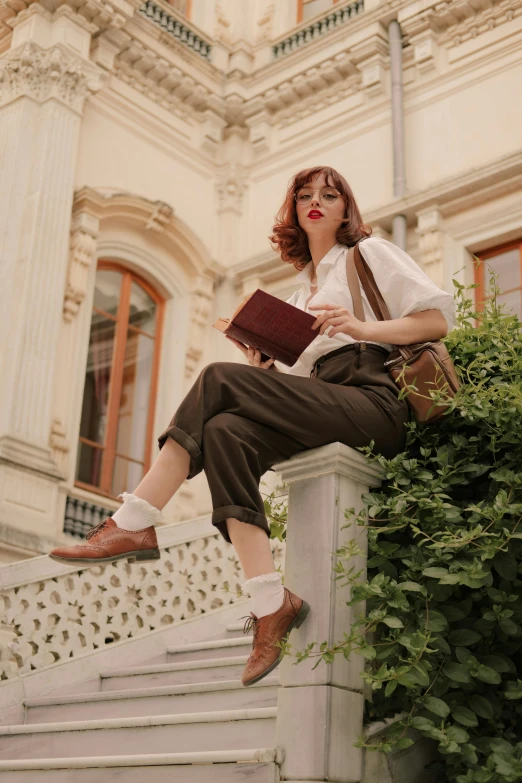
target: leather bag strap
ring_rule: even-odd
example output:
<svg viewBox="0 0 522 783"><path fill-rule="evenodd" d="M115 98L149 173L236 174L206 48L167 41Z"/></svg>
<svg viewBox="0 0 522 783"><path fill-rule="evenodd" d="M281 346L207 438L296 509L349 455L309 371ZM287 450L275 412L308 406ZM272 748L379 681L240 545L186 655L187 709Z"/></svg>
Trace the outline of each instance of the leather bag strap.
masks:
<svg viewBox="0 0 522 783"><path fill-rule="evenodd" d="M387 306L381 294L377 285L372 271L360 252L359 245L359 241L354 248L354 260L358 275L367 296L369 302L378 320L392 320Z"/></svg>
<svg viewBox="0 0 522 783"><path fill-rule="evenodd" d="M349 247L346 257L346 271L347 279L352 299L354 315L359 320L365 322L365 317L363 307L359 280L355 266L354 259L354 247Z"/></svg>
<svg viewBox="0 0 522 783"><path fill-rule="evenodd" d="M361 300L360 289L360 283L362 285L367 297L368 301L378 320L391 320L391 315L377 285L372 271L360 252L359 245L362 240L359 240L353 248L347 254L347 276L352 297L354 304L354 313L358 319L364 321L364 315L361 319L355 311L355 303L356 299ZM409 346L403 345L397 345L396 347L404 360L408 360L413 357L413 353ZM350 267L356 270L357 285L355 285L355 281Z"/></svg>

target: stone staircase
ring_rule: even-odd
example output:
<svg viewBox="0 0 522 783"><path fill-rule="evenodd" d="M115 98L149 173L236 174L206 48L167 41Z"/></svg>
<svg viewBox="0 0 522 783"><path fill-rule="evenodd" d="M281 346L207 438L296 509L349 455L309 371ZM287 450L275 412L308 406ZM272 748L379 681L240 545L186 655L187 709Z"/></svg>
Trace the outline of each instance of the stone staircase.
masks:
<svg viewBox="0 0 522 783"><path fill-rule="evenodd" d="M230 783L247 780L251 783L334 781L338 783L435 783L423 769L433 750L418 740L408 750L390 754L364 753L356 744L364 730L371 743L386 727L385 722L363 728L363 656L336 656L332 663L317 666L314 657L298 663L288 655L273 672L254 686L244 687L240 680L253 640L243 635L241 617L249 614L250 602L236 590L244 579L236 556L216 533L209 516L158 529L161 560L139 565L120 562L78 569L42 557L0 567L0 783L140 783L146 774L149 783ZM286 584L312 606L307 622L290 634L291 648L303 651L311 642L340 640L354 619L348 591L335 577L333 552L353 539L358 546L345 565L356 573L365 572L365 529L345 524L344 508L361 508L363 492L379 483L379 474L358 452L336 443L300 454L275 467L290 487L287 537L283 552L280 542L272 541L275 560L282 567Z"/></svg>
<svg viewBox="0 0 522 783"><path fill-rule="evenodd" d="M123 780L127 783L142 781L145 774L149 783L199 783L247 780L251 783L276 783L283 754L275 746L278 682L277 671L253 686L244 687L239 680L252 646L252 638L243 636L243 623L231 623L223 627L222 638L174 646L167 645L153 660L100 670L98 679L55 690L43 697L24 699L24 720L22 724L0 726L0 779L5 783L70 783L88 783Z"/></svg>

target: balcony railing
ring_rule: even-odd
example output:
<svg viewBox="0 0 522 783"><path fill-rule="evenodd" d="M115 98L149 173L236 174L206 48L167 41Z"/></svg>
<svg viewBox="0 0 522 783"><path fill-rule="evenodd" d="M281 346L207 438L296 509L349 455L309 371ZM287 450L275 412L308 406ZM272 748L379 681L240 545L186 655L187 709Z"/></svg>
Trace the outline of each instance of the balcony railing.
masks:
<svg viewBox="0 0 522 783"><path fill-rule="evenodd" d="M140 13L162 29L166 33L183 45L186 46L206 60L210 60L210 57L212 48L210 43L197 34L188 26L171 13L152 0L147 0L139 10Z"/></svg>
<svg viewBox="0 0 522 783"><path fill-rule="evenodd" d="M272 48L273 58L277 59L296 50L344 24L350 19L364 11L364 0L356 0L356 1L342 7L308 24L303 26L291 35L275 43Z"/></svg>
<svg viewBox="0 0 522 783"><path fill-rule="evenodd" d="M106 517L112 515L114 511L78 498L68 496L65 510L63 531L75 537L84 538L88 529L102 521Z"/></svg>

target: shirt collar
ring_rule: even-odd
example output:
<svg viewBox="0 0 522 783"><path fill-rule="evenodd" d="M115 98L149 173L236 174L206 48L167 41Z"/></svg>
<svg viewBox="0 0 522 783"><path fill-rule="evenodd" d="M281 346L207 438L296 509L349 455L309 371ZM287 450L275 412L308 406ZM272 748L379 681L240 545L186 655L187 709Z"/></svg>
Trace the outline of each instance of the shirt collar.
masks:
<svg viewBox="0 0 522 783"><path fill-rule="evenodd" d="M340 255L347 247L337 242L325 255L318 264L317 269L318 274L321 272L325 271L335 263ZM310 283L310 266L313 262L309 261L305 267L299 272L295 278L296 282L305 282Z"/></svg>

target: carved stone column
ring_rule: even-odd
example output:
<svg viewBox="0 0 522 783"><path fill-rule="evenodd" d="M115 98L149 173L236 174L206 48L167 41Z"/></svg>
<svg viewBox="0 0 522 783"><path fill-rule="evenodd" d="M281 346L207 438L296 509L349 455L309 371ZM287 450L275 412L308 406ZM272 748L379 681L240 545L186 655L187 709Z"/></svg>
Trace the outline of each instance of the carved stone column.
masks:
<svg viewBox="0 0 522 783"><path fill-rule="evenodd" d="M0 191L0 256L1 260L0 319L2 347L0 359L0 522L24 531L51 536L61 521L56 519L57 483L63 475L51 454L50 434L53 430L53 391L65 289L68 284L67 313L71 318L79 299L76 273L68 279L71 208L80 126L84 102L90 92L101 87L100 69L88 61L92 26L65 6L52 15L36 3L10 23L14 28L11 47L0 59L0 158L2 162L2 187ZM78 238L77 254L85 256L85 239ZM60 441L59 428L54 427L53 442Z"/></svg>

